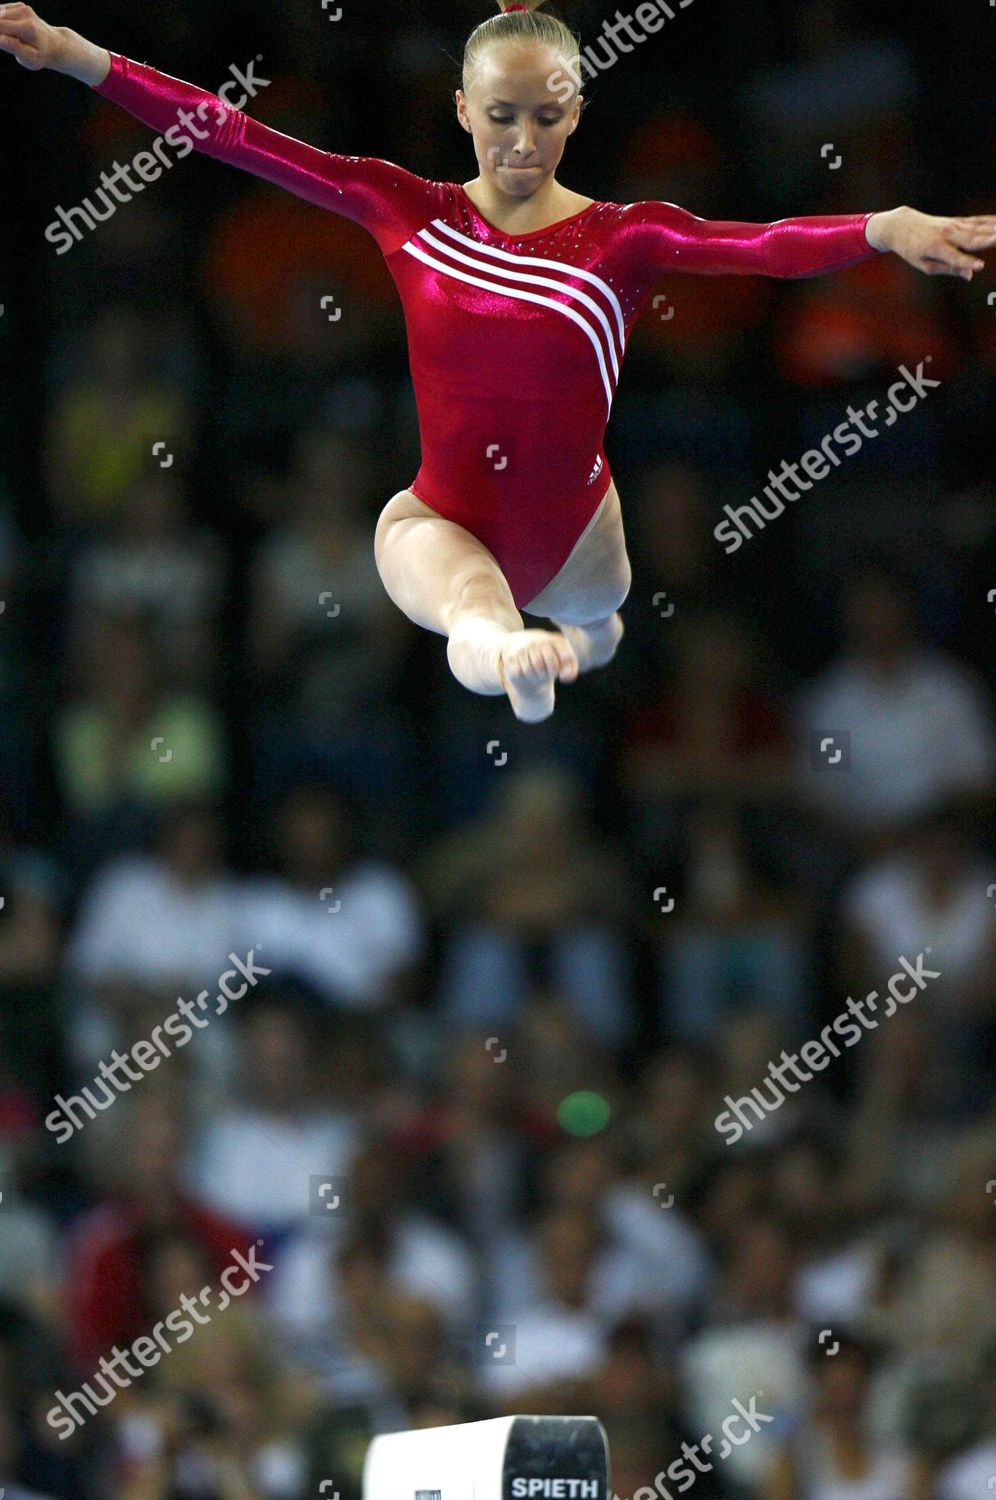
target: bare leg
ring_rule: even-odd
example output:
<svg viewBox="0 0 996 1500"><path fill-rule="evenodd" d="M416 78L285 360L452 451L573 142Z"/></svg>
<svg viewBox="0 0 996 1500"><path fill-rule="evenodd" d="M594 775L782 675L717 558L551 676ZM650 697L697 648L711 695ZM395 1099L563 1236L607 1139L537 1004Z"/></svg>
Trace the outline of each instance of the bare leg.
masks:
<svg viewBox="0 0 996 1500"><path fill-rule="evenodd" d="M614 657L624 630L623 620L617 611L604 619L593 621L583 625L576 625L556 619L555 623L574 648L581 673L606 664Z"/></svg>
<svg viewBox="0 0 996 1500"><path fill-rule="evenodd" d="M414 623L448 637L447 656L454 677L472 692L496 696L506 692L517 718L534 723L551 715L554 707L554 683L574 681L580 666L573 646L562 633L525 628L508 584L493 554L466 529L438 515L408 491L402 491L387 504L378 521L374 549L380 576L390 597Z"/></svg>
<svg viewBox="0 0 996 1500"><path fill-rule="evenodd" d="M626 551L620 503L614 484L610 484L599 510L561 570L546 588L525 607L528 613L542 614L551 619L573 646L582 672L604 665L614 656L624 631L623 623L618 611L629 591L632 575Z"/></svg>

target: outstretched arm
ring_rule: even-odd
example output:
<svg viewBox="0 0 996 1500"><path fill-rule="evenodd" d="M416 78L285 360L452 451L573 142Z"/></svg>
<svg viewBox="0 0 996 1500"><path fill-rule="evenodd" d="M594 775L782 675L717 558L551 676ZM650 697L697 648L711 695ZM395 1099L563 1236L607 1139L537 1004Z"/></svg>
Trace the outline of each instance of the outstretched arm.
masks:
<svg viewBox="0 0 996 1500"><path fill-rule="evenodd" d="M354 220L373 233L385 254L401 245L435 211L438 186L384 159L329 153L262 124L217 95L91 43L68 28L53 27L42 21L28 4L0 4L0 47L31 71L48 68L80 80L157 131L181 156L193 149L242 168L324 208Z"/></svg>
<svg viewBox="0 0 996 1500"><path fill-rule="evenodd" d="M700 274L760 274L785 278L802 278L844 269L884 250L892 250L923 271L970 277L984 265L975 252L996 243L996 217L948 219L926 215L907 207L880 213L810 216L778 220L771 224L703 219L672 203L649 201L629 205L626 211L636 267L651 279L667 271L688 271Z"/></svg>

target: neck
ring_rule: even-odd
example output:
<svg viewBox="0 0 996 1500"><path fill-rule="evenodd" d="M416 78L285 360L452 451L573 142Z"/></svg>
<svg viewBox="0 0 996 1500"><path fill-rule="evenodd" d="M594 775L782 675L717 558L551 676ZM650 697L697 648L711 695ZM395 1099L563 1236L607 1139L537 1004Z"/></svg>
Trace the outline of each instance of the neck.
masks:
<svg viewBox="0 0 996 1500"><path fill-rule="evenodd" d="M474 205L488 221L504 231L527 233L540 229L578 212L594 200L586 198L565 188L551 176L526 198L515 198L497 188L489 180L478 177L462 186Z"/></svg>

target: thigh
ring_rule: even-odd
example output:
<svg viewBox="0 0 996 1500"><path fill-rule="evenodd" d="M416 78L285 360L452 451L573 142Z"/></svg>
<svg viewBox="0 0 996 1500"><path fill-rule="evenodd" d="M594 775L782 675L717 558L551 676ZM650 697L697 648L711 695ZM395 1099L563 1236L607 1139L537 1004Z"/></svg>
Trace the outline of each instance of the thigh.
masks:
<svg viewBox="0 0 996 1500"><path fill-rule="evenodd" d="M447 636L452 609L470 586L484 594L497 618L507 619L509 630L520 629L522 622L507 582L494 555L474 534L438 513L407 489L395 495L380 512L375 535L375 558L380 577L389 596L415 624Z"/></svg>
<svg viewBox="0 0 996 1500"><path fill-rule="evenodd" d="M610 482L593 525L580 539L561 568L548 585L523 608L524 612L540 615L568 624L582 625L609 617L621 606L629 591L632 575L626 548L620 503L614 482Z"/></svg>

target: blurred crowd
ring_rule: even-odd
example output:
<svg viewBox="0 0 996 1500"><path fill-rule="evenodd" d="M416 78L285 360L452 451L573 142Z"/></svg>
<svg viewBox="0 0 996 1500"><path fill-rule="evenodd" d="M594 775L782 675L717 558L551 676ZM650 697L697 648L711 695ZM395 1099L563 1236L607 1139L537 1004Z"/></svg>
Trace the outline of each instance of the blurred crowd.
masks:
<svg viewBox="0 0 996 1500"><path fill-rule="evenodd" d="M374 1432L517 1412L594 1412L606 1424L618 1500L669 1500L668 1466L743 1402L765 1414L757 1432L694 1476L702 1500L984 1500L996 1474L996 730L993 659L995 331L984 286L922 277L889 256L806 282L667 276L635 331L606 446L622 499L635 576L616 662L566 689L547 724L519 726L504 700L473 698L449 678L442 639L414 629L383 594L372 552L377 512L419 467L401 311L375 245L357 227L216 163L190 158L61 258L27 252L5 326L5 410L23 381L27 419L0 451L0 1484L14 1500L359 1500L363 1455ZM569 188L617 201L665 197L705 217L756 219L916 205L940 213L993 211L974 172L993 157L981 14L930 32L833 0L708 11L704 0L597 80L559 176ZM427 0L410 16L381 0L333 25L321 7L184 6L160 26L122 0L103 0L67 21L95 41L208 88L258 50L272 80L251 111L286 133L464 182L475 170L450 111L464 37L488 7ZM23 75L12 108L25 110L25 225L83 198L104 166L147 145L145 127L66 79ZM730 558L712 535L725 504L745 503L784 456L799 453L927 354L943 388ZM924 952L939 977L729 1146L714 1121L846 1008ZM234 1254L266 1265L257 1283L109 1396L96 1372L219 1279ZM978 127L972 152L948 112L953 79ZM588 39L604 18L592 0L560 8ZM223 1001L235 961L253 974L237 1000Z"/></svg>

